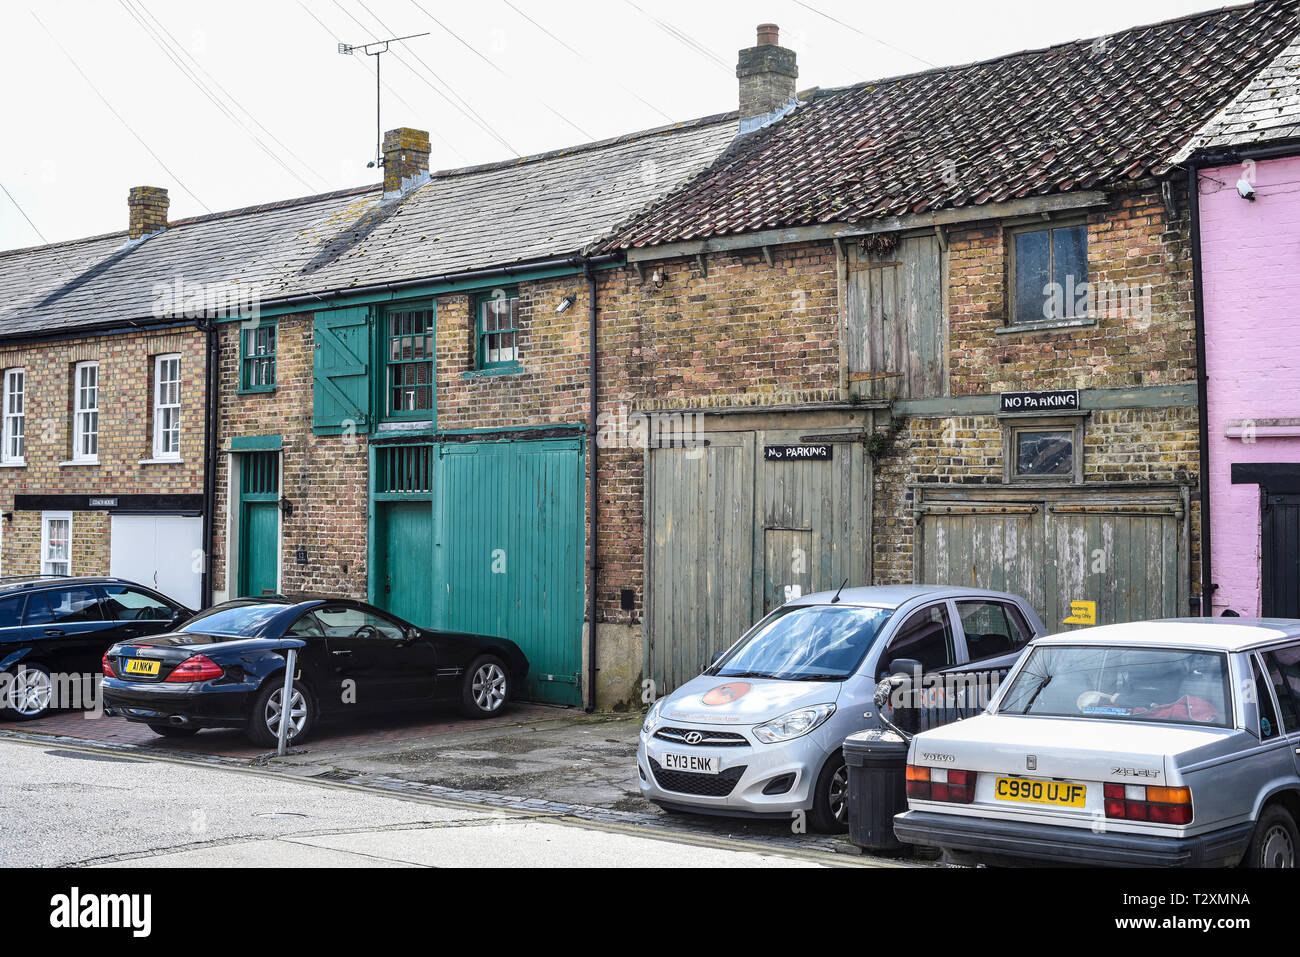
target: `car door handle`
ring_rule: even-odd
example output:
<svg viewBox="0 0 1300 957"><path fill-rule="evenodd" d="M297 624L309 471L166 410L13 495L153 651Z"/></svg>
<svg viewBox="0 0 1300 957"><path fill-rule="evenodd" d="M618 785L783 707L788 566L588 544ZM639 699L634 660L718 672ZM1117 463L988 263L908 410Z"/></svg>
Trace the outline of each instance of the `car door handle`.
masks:
<svg viewBox="0 0 1300 957"><path fill-rule="evenodd" d="M65 630L57 629L45 629L44 634L50 637L60 637L68 635Z"/></svg>
<svg viewBox="0 0 1300 957"><path fill-rule="evenodd" d="M344 657L349 657L354 653L350 650L334 650L330 652L333 656Z"/></svg>

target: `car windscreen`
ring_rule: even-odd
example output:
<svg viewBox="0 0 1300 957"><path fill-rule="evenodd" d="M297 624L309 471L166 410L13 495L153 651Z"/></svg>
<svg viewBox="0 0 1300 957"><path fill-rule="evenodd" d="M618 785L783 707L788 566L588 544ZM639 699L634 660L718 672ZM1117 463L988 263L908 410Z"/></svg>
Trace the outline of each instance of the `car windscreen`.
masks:
<svg viewBox="0 0 1300 957"><path fill-rule="evenodd" d="M282 604L248 604L215 608L192 618L177 630L182 633L191 633L236 638L254 637L259 634L268 622L276 616L284 613L286 606Z"/></svg>
<svg viewBox="0 0 1300 957"><path fill-rule="evenodd" d="M744 642L718 663L712 673L725 677L751 677L796 680L842 680L855 672L891 614L891 609L868 607L817 605L781 609L757 626Z"/></svg>
<svg viewBox="0 0 1300 957"><path fill-rule="evenodd" d="M1219 727L1232 727L1227 657L1222 653L1169 648L1039 645L1033 651L997 706L998 713L1075 717L1101 720L1188 724Z"/></svg>

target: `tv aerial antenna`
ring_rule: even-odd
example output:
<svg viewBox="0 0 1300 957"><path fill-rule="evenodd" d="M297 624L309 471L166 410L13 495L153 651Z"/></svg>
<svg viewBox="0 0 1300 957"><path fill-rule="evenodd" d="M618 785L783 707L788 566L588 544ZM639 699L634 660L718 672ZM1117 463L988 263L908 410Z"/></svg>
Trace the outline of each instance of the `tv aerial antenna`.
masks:
<svg viewBox="0 0 1300 957"><path fill-rule="evenodd" d="M376 68L376 151L375 158L367 164L367 168L383 167L382 151L381 96L381 55L389 51L389 44L429 35L429 31L422 33L373 41L369 43L355 45L338 42L338 54L351 55L358 51L375 58Z"/></svg>

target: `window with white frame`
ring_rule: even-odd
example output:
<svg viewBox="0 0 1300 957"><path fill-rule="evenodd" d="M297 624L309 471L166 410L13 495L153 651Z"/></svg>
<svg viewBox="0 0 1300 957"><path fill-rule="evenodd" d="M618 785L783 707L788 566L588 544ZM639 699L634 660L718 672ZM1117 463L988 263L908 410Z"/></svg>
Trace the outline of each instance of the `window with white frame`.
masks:
<svg viewBox="0 0 1300 957"><path fill-rule="evenodd" d="M73 435L73 462L96 462L98 457L99 367L96 361L78 363L74 368L73 388L74 394Z"/></svg>
<svg viewBox="0 0 1300 957"><path fill-rule="evenodd" d="M3 383L3 423L0 435L0 462L7 464L23 464L25 451L24 437L25 429L25 370L21 368L12 368L5 371Z"/></svg>
<svg viewBox="0 0 1300 957"><path fill-rule="evenodd" d="M181 356L174 354L157 356L155 360L154 376L153 439L153 455L155 459L176 459L180 457L181 373Z"/></svg>
<svg viewBox="0 0 1300 957"><path fill-rule="evenodd" d="M42 512L41 573L48 575L71 575L72 519L72 514L68 512Z"/></svg>

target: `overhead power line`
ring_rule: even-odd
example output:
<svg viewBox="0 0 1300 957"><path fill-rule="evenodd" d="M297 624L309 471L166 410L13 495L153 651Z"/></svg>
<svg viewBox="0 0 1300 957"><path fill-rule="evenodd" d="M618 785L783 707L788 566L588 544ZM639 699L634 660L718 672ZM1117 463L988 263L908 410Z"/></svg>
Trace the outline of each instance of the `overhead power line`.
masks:
<svg viewBox="0 0 1300 957"><path fill-rule="evenodd" d="M416 0L409 1L427 17L464 47L510 82L518 85L514 77L496 62L485 55L427 10ZM595 138L573 120L534 93L532 97L553 115L571 127L588 140Z"/></svg>
<svg viewBox="0 0 1300 957"><path fill-rule="evenodd" d="M249 110L187 50L155 15L147 8L142 0L134 0L136 6L171 40L173 45L224 95L277 145L281 147L285 152L318 180L324 182L325 178L320 174L304 159L281 140L269 129Z"/></svg>
<svg viewBox="0 0 1300 957"><path fill-rule="evenodd" d="M35 223L1 181L0 183L0 189L26 221L32 229L45 245L49 245L50 242L36 225Z"/></svg>
<svg viewBox="0 0 1300 957"><path fill-rule="evenodd" d="M291 167L233 112L194 71L180 57L145 18L142 13L133 8L127 0L119 0L119 4L135 21L160 50L177 68L227 119L246 133L258 148L287 173L309 190L314 191L320 187L309 182Z"/></svg>
<svg viewBox="0 0 1300 957"><path fill-rule="evenodd" d="M579 59L588 63L593 62L588 57L561 38L509 0L502 0L507 6L545 35ZM628 87L616 77L611 77L616 85L626 93L671 123L675 118L659 107L644 98Z"/></svg>
<svg viewBox="0 0 1300 957"><path fill-rule="evenodd" d="M792 0L792 2L805 9L861 36L871 41L917 61L931 67L937 65L895 45L870 34L830 14L826 13L803 0Z"/></svg>
<svg viewBox="0 0 1300 957"><path fill-rule="evenodd" d="M398 51L392 51L395 58L450 105L516 156L520 155L519 151L501 134L448 83L414 51L409 51L412 58L431 76L446 88L446 93L437 86L427 77L410 65ZM337 0L332 1L350 19L374 38L378 38L376 33L365 25ZM385 23L362 3L363 9L386 31L395 35Z"/></svg>
<svg viewBox="0 0 1300 957"><path fill-rule="evenodd" d="M685 32L650 13L630 0L625 0L626 4L650 20L666 33L729 74L731 74L733 67L724 59Z"/></svg>

